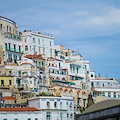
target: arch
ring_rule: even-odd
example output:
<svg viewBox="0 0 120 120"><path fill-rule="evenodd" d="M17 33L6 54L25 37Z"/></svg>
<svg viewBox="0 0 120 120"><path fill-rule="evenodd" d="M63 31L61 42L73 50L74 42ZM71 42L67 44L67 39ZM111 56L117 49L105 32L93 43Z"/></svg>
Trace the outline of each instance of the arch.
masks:
<svg viewBox="0 0 120 120"><path fill-rule="evenodd" d="M60 80L60 78L58 77L55 79Z"/></svg>
<svg viewBox="0 0 120 120"><path fill-rule="evenodd" d="M54 102L54 108L57 108L57 102Z"/></svg>
<svg viewBox="0 0 120 120"><path fill-rule="evenodd" d="M50 108L50 102L48 100L47 104L47 108Z"/></svg>
<svg viewBox="0 0 120 120"><path fill-rule="evenodd" d="M65 80L65 78L62 78L62 80Z"/></svg>

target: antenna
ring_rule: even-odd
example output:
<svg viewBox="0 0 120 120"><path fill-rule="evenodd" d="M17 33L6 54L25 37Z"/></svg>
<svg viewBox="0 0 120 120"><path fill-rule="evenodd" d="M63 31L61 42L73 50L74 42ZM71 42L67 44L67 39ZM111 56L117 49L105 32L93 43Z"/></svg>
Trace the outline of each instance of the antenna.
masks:
<svg viewBox="0 0 120 120"><path fill-rule="evenodd" d="M107 77L108 74L106 72L106 80L108 76Z"/></svg>

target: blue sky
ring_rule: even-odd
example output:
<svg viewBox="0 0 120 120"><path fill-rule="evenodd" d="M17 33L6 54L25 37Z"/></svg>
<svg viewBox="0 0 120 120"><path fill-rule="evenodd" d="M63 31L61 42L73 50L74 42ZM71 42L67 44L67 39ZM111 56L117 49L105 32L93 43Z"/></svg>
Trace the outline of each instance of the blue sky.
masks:
<svg viewBox="0 0 120 120"><path fill-rule="evenodd" d="M107 72L108 77L113 77L120 80L120 0L58 0L21 0L0 0L0 15L8 18L14 20L17 24L19 31L22 31L26 29L30 29L34 31L38 30L43 33L49 33L54 35L55 39L55 44L62 44L65 48L69 48L73 50L79 49L80 54L83 56L84 60L89 60L91 68L95 70L97 77L100 72L102 77L105 77Z"/></svg>

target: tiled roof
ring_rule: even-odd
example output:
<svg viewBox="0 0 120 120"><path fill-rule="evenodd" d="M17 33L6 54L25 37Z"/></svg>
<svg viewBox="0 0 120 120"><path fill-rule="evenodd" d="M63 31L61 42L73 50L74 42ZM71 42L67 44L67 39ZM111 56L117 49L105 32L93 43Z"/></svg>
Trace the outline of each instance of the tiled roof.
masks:
<svg viewBox="0 0 120 120"><path fill-rule="evenodd" d="M20 111L40 111L40 110L33 107L24 107L22 108L0 108L0 111L17 111L15 112Z"/></svg>
<svg viewBox="0 0 120 120"><path fill-rule="evenodd" d="M25 56L27 58L36 58L44 60L46 60L40 56L42 55L33 55L30 54Z"/></svg>
<svg viewBox="0 0 120 120"><path fill-rule="evenodd" d="M2 97L2 100L18 100L14 97Z"/></svg>

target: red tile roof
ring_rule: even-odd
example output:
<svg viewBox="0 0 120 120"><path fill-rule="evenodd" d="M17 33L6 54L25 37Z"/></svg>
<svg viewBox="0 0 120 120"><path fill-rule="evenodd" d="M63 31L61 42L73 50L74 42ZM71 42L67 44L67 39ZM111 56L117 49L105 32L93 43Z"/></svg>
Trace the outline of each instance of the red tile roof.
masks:
<svg viewBox="0 0 120 120"><path fill-rule="evenodd" d="M33 55L30 54L25 56L27 58L36 58L44 60L46 60L40 56L42 55Z"/></svg>
<svg viewBox="0 0 120 120"><path fill-rule="evenodd" d="M40 111L40 110L33 107L25 107L21 108L0 108L0 111Z"/></svg>
<svg viewBox="0 0 120 120"><path fill-rule="evenodd" d="M2 97L2 100L18 100L14 97Z"/></svg>

